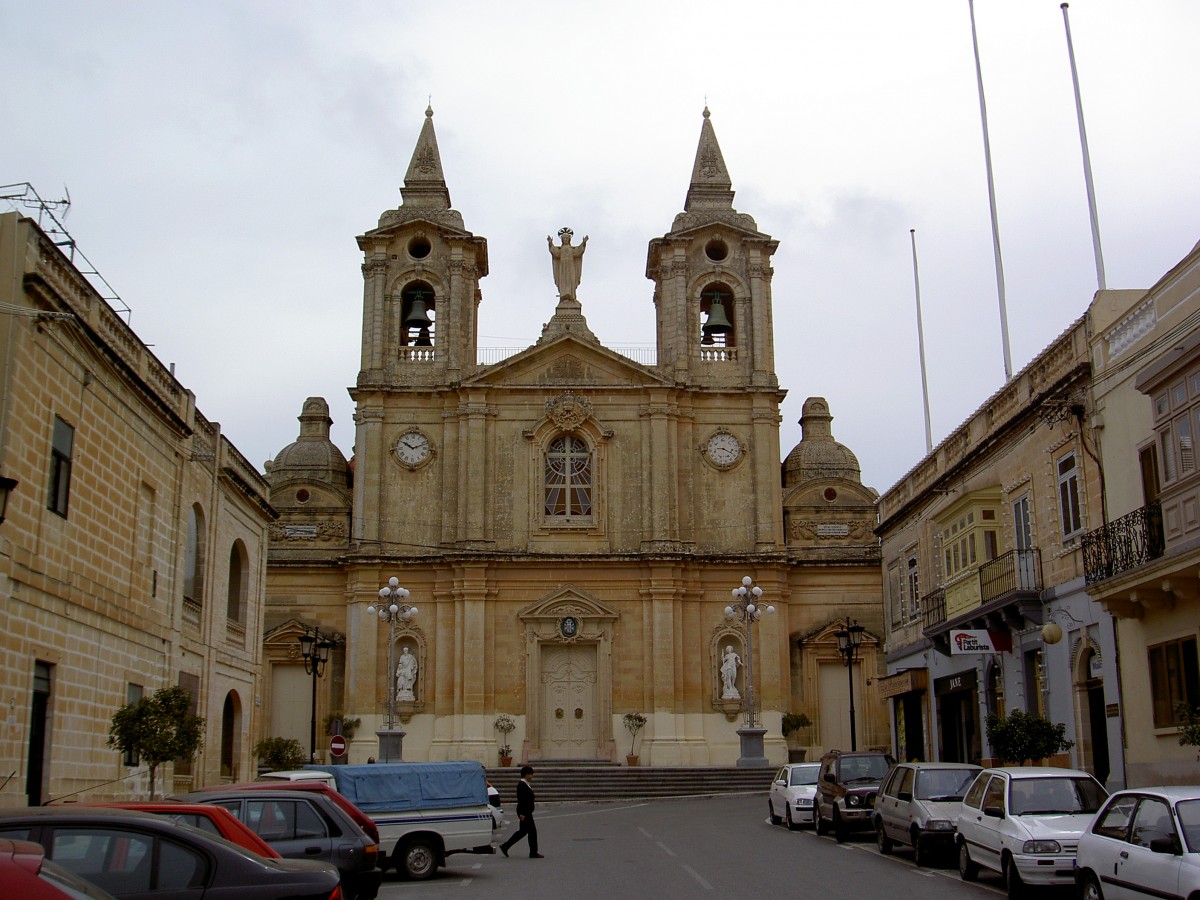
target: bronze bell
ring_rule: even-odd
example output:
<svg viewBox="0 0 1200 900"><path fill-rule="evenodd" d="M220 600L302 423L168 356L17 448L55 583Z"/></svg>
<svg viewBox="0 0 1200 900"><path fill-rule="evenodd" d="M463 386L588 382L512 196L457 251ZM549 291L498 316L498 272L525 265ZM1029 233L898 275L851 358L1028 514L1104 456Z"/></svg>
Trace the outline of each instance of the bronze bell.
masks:
<svg viewBox="0 0 1200 900"><path fill-rule="evenodd" d="M732 333L733 327L726 317L724 304L720 302L714 302L710 308L708 317L702 328L702 332L707 335Z"/></svg>
<svg viewBox="0 0 1200 900"><path fill-rule="evenodd" d="M402 324L406 328L412 328L427 329L433 324L426 311L425 301L419 299L414 299L411 303L409 313Z"/></svg>
<svg viewBox="0 0 1200 900"><path fill-rule="evenodd" d="M421 328L418 336L413 346L422 347L428 347L432 346L430 332L428 328Z"/></svg>

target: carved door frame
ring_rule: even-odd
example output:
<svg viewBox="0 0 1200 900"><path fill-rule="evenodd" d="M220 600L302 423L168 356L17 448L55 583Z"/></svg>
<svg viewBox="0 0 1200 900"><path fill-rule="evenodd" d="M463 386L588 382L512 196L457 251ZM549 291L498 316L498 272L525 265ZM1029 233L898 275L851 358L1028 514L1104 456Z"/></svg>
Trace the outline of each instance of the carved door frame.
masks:
<svg viewBox="0 0 1200 900"><path fill-rule="evenodd" d="M613 628L619 614L592 596L570 584L565 584L517 613L524 628L526 679L526 735L523 758L533 760L546 758L542 732L544 695L542 689L542 647L554 644L593 644L596 648L596 715L597 759L616 760L616 743L609 731L612 717L612 668L611 655Z"/></svg>

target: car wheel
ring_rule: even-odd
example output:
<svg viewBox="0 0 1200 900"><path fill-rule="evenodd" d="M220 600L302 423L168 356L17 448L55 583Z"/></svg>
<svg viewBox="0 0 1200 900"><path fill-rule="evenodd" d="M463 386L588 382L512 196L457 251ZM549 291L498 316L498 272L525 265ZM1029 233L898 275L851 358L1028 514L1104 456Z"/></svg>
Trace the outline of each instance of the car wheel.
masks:
<svg viewBox="0 0 1200 900"><path fill-rule="evenodd" d="M963 881L973 881L977 879L979 872L979 866L971 860L968 848L965 841L959 842L958 855L958 865L960 877Z"/></svg>
<svg viewBox="0 0 1200 900"><path fill-rule="evenodd" d="M769 800L769 817L772 825L779 825L781 821L780 817L776 815L772 801ZM789 815L790 813L790 807L789 809Z"/></svg>
<svg viewBox="0 0 1200 900"><path fill-rule="evenodd" d="M1026 896L1026 888L1015 862L1011 856L1005 856L1002 861L1003 876L1006 889L1009 900L1020 900Z"/></svg>
<svg viewBox="0 0 1200 900"><path fill-rule="evenodd" d="M833 830L837 843L844 843L847 839L848 833L835 806L833 813Z"/></svg>
<svg viewBox="0 0 1200 900"><path fill-rule="evenodd" d="M417 838L406 843L401 852L401 859L398 867L410 880L421 880L428 879L437 869L437 854L431 841L423 838Z"/></svg>
<svg viewBox="0 0 1200 900"><path fill-rule="evenodd" d="M791 808L789 807L786 813L786 825L789 830L795 830L799 827L793 819Z"/></svg>
<svg viewBox="0 0 1200 900"><path fill-rule="evenodd" d="M884 855L889 855L893 852L894 846L894 842L886 834L881 819L877 818L875 824L877 843L880 853Z"/></svg>
<svg viewBox="0 0 1200 900"><path fill-rule="evenodd" d="M815 798L812 812L811 821L811 825L815 832L818 830L819 820L819 806L818 808Z"/></svg>
<svg viewBox="0 0 1200 900"><path fill-rule="evenodd" d="M814 813L815 829L817 834L823 836L829 834L829 827L826 820L821 816L819 808L816 808Z"/></svg>
<svg viewBox="0 0 1200 900"><path fill-rule="evenodd" d="M912 843L914 854L914 864L919 867L928 867L930 864L931 853L928 847L922 842L919 831L914 828L911 834Z"/></svg>
<svg viewBox="0 0 1200 900"><path fill-rule="evenodd" d="M1081 885L1080 896L1081 900L1103 900L1103 894L1099 883L1095 876L1089 873L1083 877Z"/></svg>

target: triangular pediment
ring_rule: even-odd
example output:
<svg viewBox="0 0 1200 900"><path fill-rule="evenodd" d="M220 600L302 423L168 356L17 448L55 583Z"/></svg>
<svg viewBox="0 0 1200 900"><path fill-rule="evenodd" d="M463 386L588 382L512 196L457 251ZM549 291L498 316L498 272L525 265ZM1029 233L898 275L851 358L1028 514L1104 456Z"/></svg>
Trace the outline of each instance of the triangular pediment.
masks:
<svg viewBox="0 0 1200 900"><path fill-rule="evenodd" d="M598 387L665 386L669 383L649 368L599 345L578 339L571 335L565 335L549 343L535 345L483 370L463 383L472 386L556 387Z"/></svg>
<svg viewBox="0 0 1200 900"><path fill-rule="evenodd" d="M593 595L568 583L552 591L540 599L520 610L518 616L520 620L556 619L566 616L573 616L581 620L594 619L615 620L619 615L617 611L603 603Z"/></svg>
<svg viewBox="0 0 1200 900"><path fill-rule="evenodd" d="M449 237L470 238L475 236L462 227L461 215L452 210L445 211L421 209L406 209L402 208L385 212L381 217L379 226L358 237L360 248L364 249L367 243L387 242L396 237L406 235L413 230L414 226L423 226Z"/></svg>

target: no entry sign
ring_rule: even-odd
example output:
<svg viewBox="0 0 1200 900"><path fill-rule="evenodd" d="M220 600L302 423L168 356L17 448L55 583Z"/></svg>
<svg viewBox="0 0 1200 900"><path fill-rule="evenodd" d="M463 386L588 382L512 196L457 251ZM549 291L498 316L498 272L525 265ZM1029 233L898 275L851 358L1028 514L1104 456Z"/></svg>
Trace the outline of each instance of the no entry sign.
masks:
<svg viewBox="0 0 1200 900"><path fill-rule="evenodd" d="M340 735L333 735L330 740L330 750L333 756L340 757L344 755L347 749L347 743L345 738Z"/></svg>

